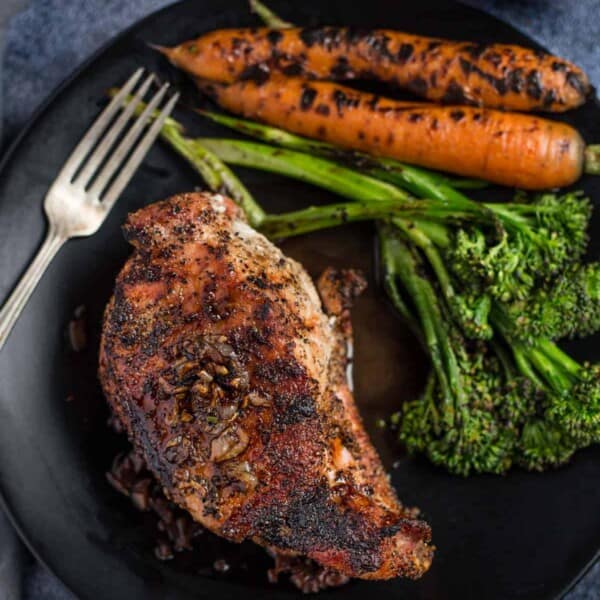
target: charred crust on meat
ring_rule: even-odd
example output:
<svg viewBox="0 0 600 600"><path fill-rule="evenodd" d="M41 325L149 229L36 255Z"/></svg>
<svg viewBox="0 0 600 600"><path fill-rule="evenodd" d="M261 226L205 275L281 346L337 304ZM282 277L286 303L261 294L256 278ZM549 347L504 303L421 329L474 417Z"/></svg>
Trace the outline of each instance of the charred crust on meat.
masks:
<svg viewBox="0 0 600 600"><path fill-rule="evenodd" d="M408 514L397 501L372 446L355 432L360 423L346 385L346 341L351 332L348 306L365 284L355 272L327 270L317 285L321 301L303 269L249 227L240 209L227 197L187 194L148 206L129 217L126 228L135 250L120 273L104 319L99 375L111 408L169 497L218 534L238 542L248 539L273 547L269 540L281 541L281 549L307 555L348 575L369 576L419 575L430 565L432 549L426 524L404 519Z"/></svg>
<svg viewBox="0 0 600 600"><path fill-rule="evenodd" d="M284 406L285 410L280 410L276 416L275 422L277 426L288 426L300 423L307 419L311 419L316 418L318 414L313 396L308 393L300 393L296 394L283 394L276 399L276 403Z"/></svg>
<svg viewBox="0 0 600 600"><path fill-rule="evenodd" d="M254 316L257 321L267 321L271 313L273 307L273 303L269 300L264 300L266 301L260 303L254 311Z"/></svg>
<svg viewBox="0 0 600 600"><path fill-rule="evenodd" d="M292 379L299 379L305 377L305 371L296 361L292 359L277 358L271 361L257 365L254 375L267 381L272 384L280 384Z"/></svg>
<svg viewBox="0 0 600 600"><path fill-rule="evenodd" d="M254 526L266 543L287 550L297 550L306 555L317 554L322 549L334 547L346 552L350 569L357 573L366 573L375 571L380 567L383 558L380 552L381 541L402 531L409 537L419 539L428 535L428 527L421 522L404 519L392 525L379 527L367 523L345 505L345 490L340 487L338 503L333 502L327 488L323 482L311 488L293 491L285 506L269 506L257 511L254 522ZM424 545L423 554L424 562L430 559L431 549ZM412 571L407 563L407 576L417 576L421 574L413 567Z"/></svg>
<svg viewBox="0 0 600 600"><path fill-rule="evenodd" d="M230 332L228 340L243 362L247 362L251 356L257 356L262 357L262 347L273 348L270 339L273 333L273 327L265 325L261 327L251 326L239 327L235 328Z"/></svg>
<svg viewBox="0 0 600 600"><path fill-rule="evenodd" d="M266 280L263 274L259 274L261 275L253 276L248 276L247 281L249 282L258 288L264 290L265 288L266 290L269 285Z"/></svg>
<svg viewBox="0 0 600 600"><path fill-rule="evenodd" d="M324 281L327 281L338 296L341 301L342 308L349 310L357 297L362 294L367 287L367 282L363 273L354 269L337 269L329 268L324 272L319 281L319 287L321 294L325 293L322 287Z"/></svg>

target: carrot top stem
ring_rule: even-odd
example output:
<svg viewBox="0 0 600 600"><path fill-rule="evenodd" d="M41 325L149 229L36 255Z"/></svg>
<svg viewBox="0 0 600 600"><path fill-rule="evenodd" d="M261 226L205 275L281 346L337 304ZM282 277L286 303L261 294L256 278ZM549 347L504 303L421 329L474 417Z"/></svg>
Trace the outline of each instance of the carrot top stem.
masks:
<svg viewBox="0 0 600 600"><path fill-rule="evenodd" d="M282 19L278 16L259 0L249 0L250 8L268 27L276 28L276 29L293 27L293 24Z"/></svg>
<svg viewBox="0 0 600 600"><path fill-rule="evenodd" d="M585 173L595 175L600 175L600 144L596 145L591 145L587 146L585 152L585 156L584 169Z"/></svg>

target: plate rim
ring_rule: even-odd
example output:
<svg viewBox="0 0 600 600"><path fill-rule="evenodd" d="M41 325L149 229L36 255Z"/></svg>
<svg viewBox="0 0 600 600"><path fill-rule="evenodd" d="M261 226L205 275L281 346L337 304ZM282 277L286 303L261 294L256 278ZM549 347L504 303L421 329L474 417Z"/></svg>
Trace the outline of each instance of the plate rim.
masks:
<svg viewBox="0 0 600 600"><path fill-rule="evenodd" d="M176 0L143 16L109 38L80 63L48 93L10 140L0 156L0 175L1 177L22 142L33 129L37 122L64 91L96 61L115 44L148 21L181 5L190 2L190 0ZM77 598L79 592L60 576L57 571L35 546L26 532L26 527L18 517L18 511L8 501L0 477L0 508L18 535L20 540L35 559L39 563ZM445 0L446 2L458 5L464 10L483 15L488 19L509 27L528 39L531 45L548 52L547 48L515 25L480 8L467 4L461 0ZM576 576L554 596L555 600L561 600L577 586L594 566L600 562L600 544L595 554L581 569ZM600 95L593 85L586 103L592 102L600 111ZM221 580L217 583L226 585L232 590L246 588L242 583ZM14 288L16 280L0 300L4 301ZM28 267L25 263L21 268L20 274ZM43 222L47 225L45 213Z"/></svg>

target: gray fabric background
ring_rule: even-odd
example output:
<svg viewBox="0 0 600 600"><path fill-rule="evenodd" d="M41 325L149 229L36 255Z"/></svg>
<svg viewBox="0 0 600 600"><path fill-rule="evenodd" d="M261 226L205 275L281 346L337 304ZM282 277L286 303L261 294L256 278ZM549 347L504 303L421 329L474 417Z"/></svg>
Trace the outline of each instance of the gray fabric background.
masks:
<svg viewBox="0 0 600 600"><path fill-rule="evenodd" d="M0 83L4 90L0 97L0 116L4 115L4 142L13 137L48 93L86 58L113 36L142 17L157 9L170 4L172 0L0 0L0 54L5 43L4 65L0 64ZM586 69L595 85L600 88L600 0L467 0L468 4L479 7L511 23L537 40L554 52L575 61ZM0 600L72 600L73 596L63 585L36 563L23 551L6 520L0 514ZM568 600L600 600L600 562L568 596ZM389 0L403 3L409 0Z"/></svg>

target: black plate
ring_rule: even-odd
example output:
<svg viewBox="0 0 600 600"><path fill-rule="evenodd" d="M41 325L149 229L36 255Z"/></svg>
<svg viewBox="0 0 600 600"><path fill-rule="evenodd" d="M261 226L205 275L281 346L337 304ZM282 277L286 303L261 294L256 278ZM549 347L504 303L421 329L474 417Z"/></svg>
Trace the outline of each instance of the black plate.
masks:
<svg viewBox="0 0 600 600"><path fill-rule="evenodd" d="M153 558L153 534L143 517L109 487L103 475L123 441L106 429L107 411L95 376L100 319L116 273L129 251L118 229L128 211L200 184L195 174L166 148L157 143L99 233L92 238L69 242L52 264L22 316L0 358L0 486L12 518L34 552L80 597L97 599L235 597L288 598L295 591L284 584L274 588L265 581L265 554L254 546L200 541L197 553L164 564ZM422 461L402 457L397 446L374 428L376 418L390 413L402 399L419 392L427 365L418 345L373 286L356 307L357 397L368 426L388 464L396 460L392 478L404 502L421 506L432 526L438 551L430 572L420 581L355 582L330 594L355 599L371 593L381 598L462 599L552 598L568 587L595 557L600 539L600 449L579 452L568 467L541 475L516 471L505 477L454 478ZM0 290L5 296L42 239L45 224L41 208L42 197L70 151L97 113L105 89L122 82L140 64L169 79L177 75L146 46L146 42L171 44L216 27L257 24L242 0L189 0L154 14L114 41L56 93L9 152L0 172ZM271 2L285 17L300 23L332 23L396 27L420 33L481 41L533 43L503 23L474 10L443 0L395 3L378 0L319 2L312 0L293 10L289 3ZM372 268L372 232L367 225L287 243L286 251L302 260L314 275L327 264ZM279 178L240 170L244 180L269 209L283 210L330 199L326 194ZM76 355L69 350L63 333L74 309L82 304L88 308L89 349ZM594 100L567 117L591 141L600 141L600 109ZM580 358L600 360L597 337L569 347ZM187 112L178 112L192 132L218 132ZM235 567L225 576L215 576L207 566L225 556ZM580 185L600 200L600 180L585 179ZM596 257L600 231L597 218L594 222Z"/></svg>

